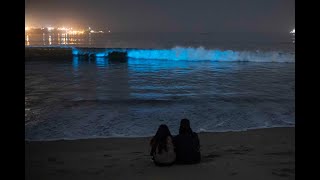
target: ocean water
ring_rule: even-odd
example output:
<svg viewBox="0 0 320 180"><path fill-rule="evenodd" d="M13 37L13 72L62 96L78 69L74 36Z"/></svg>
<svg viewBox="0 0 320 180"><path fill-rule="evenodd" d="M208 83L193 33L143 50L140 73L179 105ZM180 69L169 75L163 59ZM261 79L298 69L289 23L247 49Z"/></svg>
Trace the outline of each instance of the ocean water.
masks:
<svg viewBox="0 0 320 180"><path fill-rule="evenodd" d="M35 34L25 33L25 46L68 46L85 47L116 48L139 48L146 49L150 48L155 49L170 49L178 46L195 48L202 47L209 49L234 50L256 50L275 51L290 52L294 51L293 37L288 33L244 33L242 32L236 33L160 33L147 33L117 33L91 34L93 33L76 35L68 34L47 33L41 34Z"/></svg>
<svg viewBox="0 0 320 180"><path fill-rule="evenodd" d="M180 120L184 118L190 119L193 130L197 132L240 131L249 129L275 127L295 126L295 61L294 44L290 42L290 37L281 38L277 36L263 40L258 38L230 37L224 42L210 34L147 34L145 38L130 34L93 34L89 43L88 35L81 36L66 40L64 44L51 36L51 45L48 40L31 35L26 38L26 48L34 46L48 46L69 47L73 49L73 55L57 56L38 56L25 59L25 140L38 140L71 139L105 137L137 137L154 135L160 124L167 124L173 134L177 134ZM123 48L119 50L128 52L128 60L124 62L109 60L106 53L115 50L109 48ZM80 55L86 53L94 54L94 57L86 58ZM83 49L79 47L97 47L105 49Z"/></svg>

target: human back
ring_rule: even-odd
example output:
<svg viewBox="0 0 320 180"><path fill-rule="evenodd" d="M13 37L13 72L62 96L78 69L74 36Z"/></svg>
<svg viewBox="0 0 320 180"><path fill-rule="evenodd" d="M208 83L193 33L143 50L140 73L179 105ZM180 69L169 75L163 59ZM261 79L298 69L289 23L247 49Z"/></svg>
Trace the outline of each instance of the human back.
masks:
<svg viewBox="0 0 320 180"><path fill-rule="evenodd" d="M172 136L167 126L163 124L161 125L160 125L155 136L150 140L151 150L150 154L153 158L153 160L156 165L162 166L171 165L175 162L176 156L174 149L174 146L172 140Z"/></svg>
<svg viewBox="0 0 320 180"><path fill-rule="evenodd" d="M178 163L187 164L191 164L200 162L201 158L200 147L200 142L197 133L193 132L190 126L190 123L188 119L182 119L180 123L179 133L178 135L174 137L174 142L176 154L176 162Z"/></svg>

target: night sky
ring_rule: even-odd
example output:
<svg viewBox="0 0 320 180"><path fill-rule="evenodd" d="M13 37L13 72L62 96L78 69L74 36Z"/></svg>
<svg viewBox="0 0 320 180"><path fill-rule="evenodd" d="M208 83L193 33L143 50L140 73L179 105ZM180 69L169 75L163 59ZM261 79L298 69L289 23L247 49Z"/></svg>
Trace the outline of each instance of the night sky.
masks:
<svg viewBox="0 0 320 180"><path fill-rule="evenodd" d="M109 28L114 32L290 32L295 26L295 0L200 0L198 1L192 0L95 0L25 0L25 15L26 25L48 26L89 27L103 29Z"/></svg>

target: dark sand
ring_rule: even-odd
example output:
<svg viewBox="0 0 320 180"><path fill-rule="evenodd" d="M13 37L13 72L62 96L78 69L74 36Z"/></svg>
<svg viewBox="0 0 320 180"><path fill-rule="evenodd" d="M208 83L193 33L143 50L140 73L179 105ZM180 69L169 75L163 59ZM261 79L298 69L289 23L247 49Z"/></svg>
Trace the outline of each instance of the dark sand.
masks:
<svg viewBox="0 0 320 180"><path fill-rule="evenodd" d="M77 180L88 179L155 179L153 180L180 179L186 180L213 179L217 180L232 179L242 179L265 180L277 179L281 180L288 179L295 179L295 128L271 128L239 132L205 133L199 133L202 156L202 163L193 165L174 165L170 167L157 167L151 162L149 154L149 143L150 137L146 138L117 138L97 139L75 140L67 140L40 142L25 142L25 169L26 179L34 180L39 179L43 180L48 179L73 179Z"/></svg>

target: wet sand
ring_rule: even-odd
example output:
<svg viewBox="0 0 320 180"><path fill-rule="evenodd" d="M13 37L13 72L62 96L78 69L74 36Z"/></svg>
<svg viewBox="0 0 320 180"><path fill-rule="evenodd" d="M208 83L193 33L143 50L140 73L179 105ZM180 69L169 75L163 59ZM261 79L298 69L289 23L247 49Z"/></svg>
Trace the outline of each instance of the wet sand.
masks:
<svg viewBox="0 0 320 180"><path fill-rule="evenodd" d="M200 133L199 135L201 146L202 159L201 163L192 165L175 165L168 167L158 167L153 164L149 155L149 143L150 137L142 138L112 138L48 141L43 142L37 141L25 141L25 173L26 179L34 180L39 179L43 180L48 179L75 179L79 180L86 179L167 179L214 179L218 180L231 179L257 179L261 180L282 179L295 179L295 127L290 128L273 128L253 130L238 132Z"/></svg>

